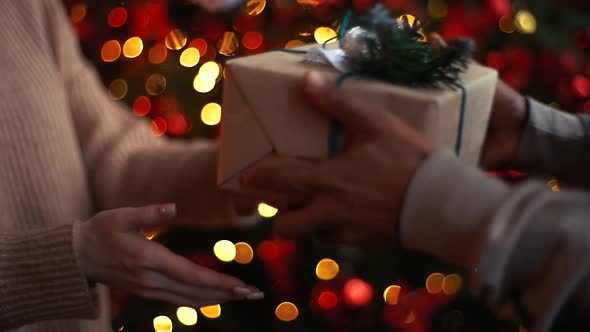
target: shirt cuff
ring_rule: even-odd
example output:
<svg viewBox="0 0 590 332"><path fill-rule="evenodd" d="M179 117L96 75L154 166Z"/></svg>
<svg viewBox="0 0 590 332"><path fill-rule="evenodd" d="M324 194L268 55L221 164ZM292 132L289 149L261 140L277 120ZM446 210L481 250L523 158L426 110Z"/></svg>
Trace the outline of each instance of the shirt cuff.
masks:
<svg viewBox="0 0 590 332"><path fill-rule="evenodd" d="M448 151L438 151L428 157L418 170L411 182L405 198L400 221L401 243L406 248L432 254L469 269L475 267L479 258L479 247L484 235L484 229L509 189L507 185L486 175L478 169L465 165Z"/></svg>

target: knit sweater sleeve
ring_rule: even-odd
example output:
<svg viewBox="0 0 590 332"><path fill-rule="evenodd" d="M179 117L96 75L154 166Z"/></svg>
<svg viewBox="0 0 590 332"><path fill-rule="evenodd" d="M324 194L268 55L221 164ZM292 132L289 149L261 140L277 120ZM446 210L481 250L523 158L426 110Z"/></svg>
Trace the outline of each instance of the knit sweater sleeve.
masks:
<svg viewBox="0 0 590 332"><path fill-rule="evenodd" d="M512 312L535 331L548 332L560 314L571 314L575 312L577 317L590 317L588 302L590 295L590 248L589 243L590 225L587 221L590 210L590 193L567 191L555 193L542 183L528 182L512 187L462 163L448 152L437 152L428 158L418 171L409 188L403 210L401 224L402 242L406 247L435 255L463 266L471 272L473 291L501 312Z"/></svg>
<svg viewBox="0 0 590 332"><path fill-rule="evenodd" d="M216 186L216 175L218 148L216 142L204 139L189 141L153 136L148 120L137 117L125 107L111 99L96 73L80 52L73 30L64 14L63 8L59 8L49 23L53 30L53 44L55 57L68 91L71 112L98 209L103 209L169 202L176 202L179 213L178 222L190 224L197 219L200 226L238 224L239 220L227 195L219 192ZM51 0L53 6L62 7L59 0Z"/></svg>

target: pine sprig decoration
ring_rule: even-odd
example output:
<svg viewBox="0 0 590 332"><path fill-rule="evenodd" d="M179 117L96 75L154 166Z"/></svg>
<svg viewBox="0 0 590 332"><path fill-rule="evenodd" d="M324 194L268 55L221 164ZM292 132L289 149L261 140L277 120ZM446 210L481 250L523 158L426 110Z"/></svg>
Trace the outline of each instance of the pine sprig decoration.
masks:
<svg viewBox="0 0 590 332"><path fill-rule="evenodd" d="M374 78L396 83L413 86L434 87L457 85L459 74L465 70L474 50L474 42L469 39L460 39L449 42L448 47L441 50L440 54L434 54L429 42L424 42L423 25L419 23L413 25L406 21L390 16L389 12L382 4L377 4L364 15L352 18L351 23L352 28L343 34L345 40L354 29L360 28L365 34L355 34L366 49L366 52L347 52L347 57L355 72Z"/></svg>

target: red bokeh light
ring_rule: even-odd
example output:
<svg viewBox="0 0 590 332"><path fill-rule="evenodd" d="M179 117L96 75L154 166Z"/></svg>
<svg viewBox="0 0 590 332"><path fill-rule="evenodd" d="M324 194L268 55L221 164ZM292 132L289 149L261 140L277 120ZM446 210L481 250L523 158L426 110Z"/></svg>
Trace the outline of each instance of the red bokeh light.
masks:
<svg viewBox="0 0 590 332"><path fill-rule="evenodd" d="M257 249L257 253L260 258L265 262L268 262L273 261L279 258L279 249L277 245L271 241L263 241L258 245Z"/></svg>
<svg viewBox="0 0 590 332"><path fill-rule="evenodd" d="M208 47L208 45L205 39L201 38L196 38L190 42L187 48L193 47L197 49L199 51L199 55L202 57L206 54Z"/></svg>
<svg viewBox="0 0 590 332"><path fill-rule="evenodd" d="M590 80L586 77L582 75L577 75L573 78L572 82L572 86L574 94L579 98L585 98L589 96L590 94Z"/></svg>
<svg viewBox="0 0 590 332"><path fill-rule="evenodd" d="M138 116L143 116L147 115L150 111L151 107L151 102L149 98L145 96L140 96L134 101L133 105L133 109L134 113Z"/></svg>
<svg viewBox="0 0 590 332"><path fill-rule="evenodd" d="M187 134L189 130L189 124L184 114L177 112L173 112L166 115L167 131L168 134L174 136L182 136Z"/></svg>
<svg viewBox="0 0 590 332"><path fill-rule="evenodd" d="M343 298L346 303L352 306L363 306L368 304L372 300L373 294L373 290L371 286L366 282L362 280L357 278L353 278L346 282L343 289Z"/></svg>
<svg viewBox="0 0 590 332"><path fill-rule="evenodd" d="M332 309L336 307L338 303L338 297L334 292L330 291L323 291L319 296L317 300L318 305L323 309L327 310Z"/></svg>
<svg viewBox="0 0 590 332"><path fill-rule="evenodd" d="M499 52L491 51L493 52L489 52L486 58L486 63L488 66L493 68L497 70L502 70L504 66L504 58L500 52Z"/></svg>
<svg viewBox="0 0 590 332"><path fill-rule="evenodd" d="M167 124L165 120L161 117L157 117L152 120L152 134L155 136L161 136L165 134L167 129Z"/></svg>
<svg viewBox="0 0 590 332"><path fill-rule="evenodd" d="M246 49L254 50L258 48L262 45L263 41L263 37L261 33L256 31L252 31L245 33L242 38L242 43Z"/></svg>
<svg viewBox="0 0 590 332"><path fill-rule="evenodd" d="M114 27L119 27L123 26L126 22L128 17L126 9L123 7L116 7L109 12L107 20L109 26Z"/></svg>

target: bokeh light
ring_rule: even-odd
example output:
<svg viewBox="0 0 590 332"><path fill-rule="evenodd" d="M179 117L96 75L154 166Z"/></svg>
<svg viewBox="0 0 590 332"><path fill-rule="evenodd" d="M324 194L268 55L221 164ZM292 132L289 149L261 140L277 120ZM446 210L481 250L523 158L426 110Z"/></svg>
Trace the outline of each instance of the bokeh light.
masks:
<svg viewBox="0 0 590 332"><path fill-rule="evenodd" d="M220 260L224 262L230 262L235 259L236 254L236 250L235 246L231 241L225 240L221 240L217 242L216 242L213 248L213 251L216 257Z"/></svg>
<svg viewBox="0 0 590 332"><path fill-rule="evenodd" d="M158 316L153 319L153 326L156 331L168 332L172 331L173 325L171 320L169 317L162 315L163 316Z"/></svg>
<svg viewBox="0 0 590 332"><path fill-rule="evenodd" d="M239 45L238 39L235 33L230 31L225 31L222 36L218 42L217 47L219 53L226 56L231 56L235 54L238 49Z"/></svg>
<svg viewBox="0 0 590 332"><path fill-rule="evenodd" d="M317 277L322 280L330 280L334 278L338 275L340 269L338 263L333 260L329 258L324 258L317 263L315 272Z"/></svg>
<svg viewBox="0 0 590 332"><path fill-rule="evenodd" d="M124 43L123 48L123 55L128 58L134 58L140 55L143 49L143 43L140 37L131 37Z"/></svg>
<svg viewBox="0 0 590 332"><path fill-rule="evenodd" d="M285 48L295 48L300 47L304 45L306 43L300 40L290 40L285 44Z"/></svg>
<svg viewBox="0 0 590 332"><path fill-rule="evenodd" d="M208 48L208 44L206 40L202 38L196 38L189 43L188 47L191 48L195 48L198 50L201 57L205 54L206 54Z"/></svg>
<svg viewBox="0 0 590 332"><path fill-rule="evenodd" d="M328 41L332 42L336 42L338 40L334 37L338 37L336 33L332 28L323 26L315 29L314 33L314 37L317 43L319 44L323 44Z"/></svg>
<svg viewBox="0 0 590 332"><path fill-rule="evenodd" d="M109 84L109 92L113 100L119 100L125 97L128 91L128 86L126 82L123 78L118 78L114 80Z"/></svg>
<svg viewBox="0 0 590 332"><path fill-rule="evenodd" d="M259 215L265 218L271 218L275 216L278 212L278 209L275 208L265 203L259 203L258 207L258 211Z"/></svg>
<svg viewBox="0 0 590 332"><path fill-rule="evenodd" d="M220 65L217 63L213 61L208 61L201 66L199 70L198 75L203 77L205 79L212 80L216 80L218 77L220 73Z"/></svg>
<svg viewBox="0 0 590 332"><path fill-rule="evenodd" d="M197 74L194 79L193 82L193 88L198 92L203 93L207 93L211 91L215 86L216 80L200 74Z"/></svg>
<svg viewBox="0 0 590 332"><path fill-rule="evenodd" d="M282 302L277 306L275 310L275 314L277 318L283 321L291 321L295 320L298 316L299 315L299 311L296 305L290 302Z"/></svg>
<svg viewBox="0 0 590 332"><path fill-rule="evenodd" d="M511 16L502 16L499 21L499 28L502 32L507 33L512 33L515 31L516 27L514 21Z"/></svg>
<svg viewBox="0 0 590 332"><path fill-rule="evenodd" d="M126 22L128 17L126 9L123 7L117 7L112 9L109 13L107 18L107 22L109 26L115 28L123 26Z"/></svg>
<svg viewBox="0 0 590 332"><path fill-rule="evenodd" d="M161 117L155 117L152 121L151 125L152 133L155 136L161 136L165 134L167 129L167 124L165 120Z"/></svg>
<svg viewBox="0 0 590 332"><path fill-rule="evenodd" d="M354 278L347 281L343 288L343 298L346 303L352 306L363 306L368 304L372 300L373 294L373 289L368 283L363 280L356 278Z"/></svg>
<svg viewBox="0 0 590 332"><path fill-rule="evenodd" d="M184 325L188 326L192 326L196 324L198 319L197 311L193 308L184 306L182 306L177 309L177 317L180 322Z"/></svg>
<svg viewBox="0 0 590 332"><path fill-rule="evenodd" d="M116 60L120 57L121 53L121 47L118 41L116 40L110 40L106 42L102 45L101 52L101 57L103 61L108 62L112 62Z"/></svg>
<svg viewBox="0 0 590 332"><path fill-rule="evenodd" d="M263 37L261 33L257 31L250 31L245 33L242 37L242 44L246 49L253 50L257 49L262 45L263 41Z"/></svg>
<svg viewBox="0 0 590 332"><path fill-rule="evenodd" d="M216 319L220 317L221 315L221 306L218 304L214 304L216 305L213 305L202 307L199 310L204 317L211 319Z"/></svg>
<svg viewBox="0 0 590 332"><path fill-rule="evenodd" d="M409 324L413 323L416 319L416 314L414 310L410 310L406 316L405 316L404 320L404 324Z"/></svg>
<svg viewBox="0 0 590 332"><path fill-rule="evenodd" d="M399 303L399 299L401 291L401 287L398 285L390 285L384 290L383 295L384 300L386 304L391 305L395 305Z"/></svg>
<svg viewBox="0 0 590 332"><path fill-rule="evenodd" d="M327 310L332 309L336 307L338 303L338 297L334 292L330 291L323 291L319 296L317 302L319 306L323 309Z"/></svg>
<svg viewBox="0 0 590 332"><path fill-rule="evenodd" d="M515 23L516 27L521 33L528 34L532 34L536 32L537 28L537 23L535 18L532 13L526 10L521 10L516 13L515 18Z"/></svg>
<svg viewBox="0 0 590 332"><path fill-rule="evenodd" d="M210 126L214 126L218 124L221 120L221 116L222 108L218 103L212 102L207 104L202 108L201 113L201 121L205 124Z"/></svg>
<svg viewBox="0 0 590 332"><path fill-rule="evenodd" d="M427 278L425 284L426 290L431 294L437 294L441 292L442 291L442 287L443 279L445 278L444 274L440 273L431 273Z"/></svg>
<svg viewBox="0 0 590 332"><path fill-rule="evenodd" d="M146 81L145 85L145 89L148 94L153 95L158 95L162 93L166 88L167 84L166 78L161 74L157 73L155 73L150 75Z"/></svg>
<svg viewBox="0 0 590 332"><path fill-rule="evenodd" d="M457 274L450 274L445 277L442 282L442 289L445 295L454 295L460 291L462 284L462 277Z"/></svg>
<svg viewBox="0 0 590 332"><path fill-rule="evenodd" d="M165 45L168 49L173 50L179 50L185 46L187 42L187 36L186 32L180 29L174 29L167 34L165 38Z"/></svg>
<svg viewBox="0 0 590 332"><path fill-rule="evenodd" d="M83 21L86 16L87 12L87 7L85 3L78 3L71 8L70 13L70 18L73 23L78 23L82 21Z"/></svg>
<svg viewBox="0 0 590 332"><path fill-rule="evenodd" d="M198 49L193 47L189 47L182 52L179 59L181 65L185 67L193 67L197 65L200 59L200 53Z"/></svg>
<svg viewBox="0 0 590 332"><path fill-rule="evenodd" d="M400 20L405 23L412 27L421 25L421 23L415 16L408 14L404 14L399 17ZM426 42L427 40L426 36L424 33L423 28L419 28L417 32L421 37L418 40L422 42Z"/></svg>
<svg viewBox="0 0 590 332"><path fill-rule="evenodd" d="M163 44L157 43L151 47L148 53L148 60L153 64L159 64L163 63L166 59L167 55L167 50L165 46Z"/></svg>
<svg viewBox="0 0 590 332"><path fill-rule="evenodd" d="M240 242L235 244L236 253L234 259L237 263L242 264L246 264L250 263L253 259L253 257L254 253L252 248L248 243L242 242Z"/></svg>
<svg viewBox="0 0 590 332"><path fill-rule="evenodd" d="M437 18L442 18L446 16L448 12L448 8L445 0L429 0L427 6L428 12L432 17Z"/></svg>
<svg viewBox="0 0 590 332"><path fill-rule="evenodd" d="M145 96L140 96L135 99L135 100L132 107L134 112L137 116L144 116L148 114L150 112L151 108L151 102L149 98Z"/></svg>
<svg viewBox="0 0 590 332"><path fill-rule="evenodd" d="M258 15L265 9L266 5L266 0L248 0L245 5L245 10L248 15L254 16Z"/></svg>

